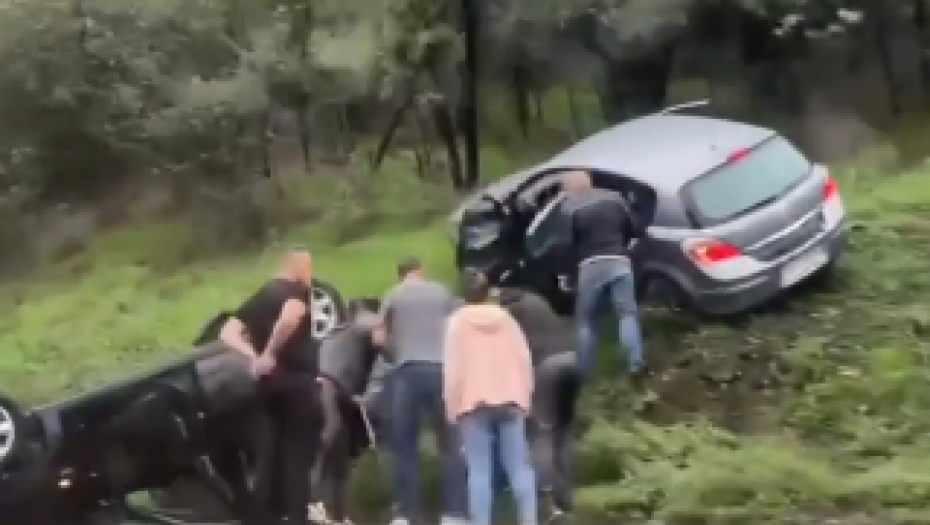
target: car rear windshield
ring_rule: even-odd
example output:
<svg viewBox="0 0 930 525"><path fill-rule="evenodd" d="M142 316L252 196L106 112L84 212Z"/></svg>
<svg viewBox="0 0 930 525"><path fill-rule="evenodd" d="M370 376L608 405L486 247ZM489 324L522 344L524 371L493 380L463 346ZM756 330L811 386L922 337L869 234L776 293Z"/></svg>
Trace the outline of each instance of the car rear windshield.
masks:
<svg viewBox="0 0 930 525"><path fill-rule="evenodd" d="M789 142L783 138L776 136L758 145L739 158L711 171L690 183L685 188L686 196L696 217L703 227L718 224L739 216L774 201L790 190L811 172L811 162Z"/></svg>

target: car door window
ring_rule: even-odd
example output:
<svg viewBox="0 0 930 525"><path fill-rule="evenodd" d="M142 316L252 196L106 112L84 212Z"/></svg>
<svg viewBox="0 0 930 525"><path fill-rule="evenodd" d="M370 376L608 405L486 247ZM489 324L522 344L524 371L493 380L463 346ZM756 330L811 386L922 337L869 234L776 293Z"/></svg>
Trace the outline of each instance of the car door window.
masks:
<svg viewBox="0 0 930 525"><path fill-rule="evenodd" d="M460 242L465 248L472 250L479 250L485 248L498 240L503 233L505 216L502 207L491 198L486 196L482 196L466 209L462 214L459 226Z"/></svg>
<svg viewBox="0 0 930 525"><path fill-rule="evenodd" d="M525 246L527 255L531 258L541 258L553 250L567 245L570 241L571 229L569 219L565 214L561 213L561 204L566 196L563 192L554 197L534 218L527 229L525 237Z"/></svg>

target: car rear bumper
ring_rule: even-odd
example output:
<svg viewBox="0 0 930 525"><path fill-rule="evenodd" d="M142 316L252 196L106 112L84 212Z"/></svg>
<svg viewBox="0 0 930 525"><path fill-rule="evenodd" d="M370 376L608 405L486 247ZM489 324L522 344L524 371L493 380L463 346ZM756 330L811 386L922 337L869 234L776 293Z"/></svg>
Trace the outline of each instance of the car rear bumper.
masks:
<svg viewBox="0 0 930 525"><path fill-rule="evenodd" d="M693 307L700 312L711 315L732 315L741 313L766 303L787 289L782 286L781 275L784 267L790 260L771 267L753 276L728 285L694 289L689 295ZM835 263L845 247L847 234L845 223L841 223L837 228L823 236L820 240L808 249L812 249L818 246L826 248L829 258L827 264L820 269Z"/></svg>

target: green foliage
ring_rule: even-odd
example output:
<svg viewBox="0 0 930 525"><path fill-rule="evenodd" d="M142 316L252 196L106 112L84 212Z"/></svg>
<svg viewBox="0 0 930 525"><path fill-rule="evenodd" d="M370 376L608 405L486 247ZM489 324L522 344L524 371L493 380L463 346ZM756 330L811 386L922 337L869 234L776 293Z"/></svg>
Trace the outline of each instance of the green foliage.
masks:
<svg viewBox="0 0 930 525"><path fill-rule="evenodd" d="M850 250L832 285L802 292L739 324L716 323L651 311L645 317L649 352L658 359L660 371L654 385L662 400L643 420L632 417L627 391L614 377L615 348L602 352L598 378L584 395L575 464L580 519L629 520L682 524L829 522L834 519L860 523L927 523L929 486L926 435L930 429L927 361L930 349L922 297L930 288L930 281L918 271L928 254L930 231L919 219L930 198L926 175L877 176L860 173L840 180L855 219ZM7 351L0 358L0 385L29 403L45 401L156 365L183 351L189 338L215 310L234 303L273 268L275 246L253 258L193 265L165 274L157 262L172 245L184 246L183 224L165 224L142 231L137 227L107 234L61 269L63 281L9 288L4 296L21 298L4 310L0 343ZM289 233L281 243L311 243L318 274L334 281L346 295L376 295L393 281L392 261L411 253L422 256L433 273L446 279L453 274L444 224L411 232L413 202L439 198L413 179L408 185L378 187L366 209L379 218L381 235L351 242L329 231L325 211L312 226ZM361 514L383 516L389 499L385 485L385 464L369 456L356 477L353 496ZM315 185L289 187L288 195L311 192L333 202L344 189ZM428 479L436 480L435 465L430 465Z"/></svg>
<svg viewBox="0 0 930 525"><path fill-rule="evenodd" d="M311 244L317 272L347 295L379 295L393 280L393 262L417 253L440 278L451 278L452 266L445 225L435 223L457 198L446 185L415 176L403 159L390 159L380 175L368 171L371 127L360 126L339 167L315 166L313 177L263 178L271 115L284 107L324 136L340 133L354 112L374 122L377 103L390 108L411 90L420 95L441 93L463 51L453 12L430 0L240 0L6 1L0 4L0 188L0 246L25 244L31 221L21 210L42 201L111 185L123 176L169 180L197 227L179 218L152 226L129 225L100 235L86 250L48 269L49 282L5 284L0 322L0 386L28 403L40 403L157 365L183 352L190 338L215 311L235 303L270 271L278 244ZM761 314L732 323L713 323L662 312L645 312L648 347L661 369L654 383L662 400L643 422L630 416L628 393L613 377L615 349L601 352L600 377L585 393L577 449L578 503L584 518L683 524L832 522L930 523L928 461L930 316L924 297L930 288L925 262L930 256L930 179L924 174L888 176L861 169L843 176L842 191L855 218L849 255L831 286L799 294ZM591 10L628 50L673 38L695 0L542 1L494 4L488 34L513 36L499 54L525 59L576 14ZM357 502L372 514L384 511L387 499L378 464L369 456L357 480ZM256 256L191 263L193 249L205 246L243 250L265 246ZM739 2L783 17L810 8L808 2ZM511 171L513 155L483 151L486 173ZM551 118L566 121L573 108L555 108L548 94L540 96ZM584 92L584 110L598 106L593 93ZM493 128L507 107L491 107Z"/></svg>

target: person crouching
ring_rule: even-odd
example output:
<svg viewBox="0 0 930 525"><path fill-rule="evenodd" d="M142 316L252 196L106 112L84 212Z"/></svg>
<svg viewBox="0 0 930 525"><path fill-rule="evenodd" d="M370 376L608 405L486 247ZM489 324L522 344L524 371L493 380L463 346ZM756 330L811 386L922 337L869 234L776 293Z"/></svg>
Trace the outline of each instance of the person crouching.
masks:
<svg viewBox="0 0 930 525"><path fill-rule="evenodd" d="M461 277L461 287L466 304L454 312L448 319L444 347L444 397L448 418L458 426L468 471L468 488L471 522L475 525L490 525L493 508L493 481L495 449L501 460L517 504L520 525L538 525L535 476L530 457L526 428L533 387L533 365L526 337L513 317L501 306L489 303L489 283L481 273L466 270Z"/></svg>

